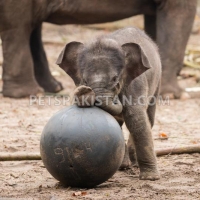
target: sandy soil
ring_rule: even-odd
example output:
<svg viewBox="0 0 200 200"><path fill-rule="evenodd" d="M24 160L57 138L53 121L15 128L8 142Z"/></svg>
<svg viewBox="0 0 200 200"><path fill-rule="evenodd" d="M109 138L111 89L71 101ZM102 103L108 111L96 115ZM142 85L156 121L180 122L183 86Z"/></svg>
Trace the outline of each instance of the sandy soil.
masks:
<svg viewBox="0 0 200 200"><path fill-rule="evenodd" d="M47 172L43 165L42 161L30 161L0 162L0 199L20 198L25 199L47 199L51 200L70 199L137 199L153 199L158 200L163 199L186 200L190 199L195 200L200 199L200 154L169 155L158 158L158 165L161 175L161 179L157 181L146 181L138 180L138 169L134 168L126 171L119 171L110 179L106 182L95 188L91 189L65 188ZM50 106L47 98L45 98L44 105L40 105L43 97L32 105L29 98L17 100L2 97L1 94L0 99L0 152L7 152L11 153L22 152L39 152L39 143L42 130L47 121L54 113L70 103L66 101L65 105L56 106L52 97L51 102ZM192 99L188 100L172 100L164 105L158 105L155 125L152 132L154 138L155 148L176 147L193 144L200 144L200 99ZM44 34L45 47L52 72L59 80L63 82L65 89L64 93L68 95L73 91L74 85L71 79L66 75L54 64L58 55L63 47L65 43L73 40L84 41L88 39L92 36L96 36L108 32L109 28L97 30L79 26L67 26L61 27L49 25L45 25ZM164 133L168 136L168 140L159 140L160 133ZM128 133L124 126L124 131L126 138ZM2 85L2 80L0 80L0 88ZM199 39L199 35L193 36ZM192 38L191 43L196 40ZM0 57L1 64L2 57Z"/></svg>

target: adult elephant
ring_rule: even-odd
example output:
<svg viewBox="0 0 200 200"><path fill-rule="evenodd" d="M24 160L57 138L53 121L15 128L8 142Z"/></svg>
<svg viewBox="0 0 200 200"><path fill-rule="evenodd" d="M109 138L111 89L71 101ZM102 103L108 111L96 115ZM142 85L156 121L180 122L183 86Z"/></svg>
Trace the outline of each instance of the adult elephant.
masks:
<svg viewBox="0 0 200 200"><path fill-rule="evenodd" d="M181 94L181 90L177 82L177 75L181 70L185 49L191 30L196 10L196 0L109 0L105 1L99 0L17 0L0 0L0 31L3 49L3 96L18 98L38 93L42 87L45 91L52 92L57 92L62 89L62 85L54 79L51 75L41 39L41 28L42 22L48 22L56 24L87 24L109 22L140 14L144 14L145 22L145 30L157 43L160 49L163 63L163 69L161 94L172 93L178 98Z"/></svg>

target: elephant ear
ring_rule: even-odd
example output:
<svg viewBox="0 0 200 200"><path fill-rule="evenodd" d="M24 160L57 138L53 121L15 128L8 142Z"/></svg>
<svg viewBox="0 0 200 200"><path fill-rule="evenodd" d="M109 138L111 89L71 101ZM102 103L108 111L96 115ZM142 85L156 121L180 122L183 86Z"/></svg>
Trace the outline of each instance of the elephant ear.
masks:
<svg viewBox="0 0 200 200"><path fill-rule="evenodd" d="M79 85L80 81L80 71L78 66L77 65L77 59L79 51L83 48L84 45L82 43L78 42L71 42L67 44L61 52L56 62L56 64L60 66L74 81L76 85Z"/></svg>
<svg viewBox="0 0 200 200"><path fill-rule="evenodd" d="M140 46L141 45L139 45L135 43L127 43L123 45L122 46L123 51L124 49L125 55L125 64L128 76L132 79L130 80L132 80L139 76L147 70L151 68L151 64L150 63L147 56Z"/></svg>

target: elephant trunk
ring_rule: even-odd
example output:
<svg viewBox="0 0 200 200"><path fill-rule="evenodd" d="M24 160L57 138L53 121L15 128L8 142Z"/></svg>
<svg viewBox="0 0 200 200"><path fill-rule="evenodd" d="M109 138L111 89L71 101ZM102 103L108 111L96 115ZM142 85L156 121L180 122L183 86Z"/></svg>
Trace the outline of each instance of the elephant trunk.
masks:
<svg viewBox="0 0 200 200"><path fill-rule="evenodd" d="M93 106L95 102L95 106L99 107L112 115L117 115L121 113L123 108L121 103L118 98L119 97L115 98L113 93L108 90L107 90L100 88L92 89L92 88L87 86L82 85L78 87L77 87L74 93L74 96L78 98L78 106L83 107ZM85 101L83 100L87 100L87 104Z"/></svg>
<svg viewBox="0 0 200 200"><path fill-rule="evenodd" d="M99 97L96 102L95 104L98 108L99 107L112 115L117 115L121 113L123 108L121 103L118 98L106 97Z"/></svg>

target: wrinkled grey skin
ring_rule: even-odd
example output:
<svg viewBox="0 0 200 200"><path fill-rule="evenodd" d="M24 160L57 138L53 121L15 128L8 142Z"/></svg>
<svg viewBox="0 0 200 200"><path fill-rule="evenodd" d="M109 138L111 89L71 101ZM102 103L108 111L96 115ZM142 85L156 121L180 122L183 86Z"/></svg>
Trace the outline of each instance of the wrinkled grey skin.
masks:
<svg viewBox="0 0 200 200"><path fill-rule="evenodd" d="M196 10L196 0L105 0L27 0L0 0L0 33L2 41L3 53L4 60L3 65L3 95L9 97L13 97L17 98L26 96L37 93L43 89L49 92L59 92L62 88L61 84L54 79L50 73L45 53L41 39L41 28L42 22L48 22L58 24L87 24L107 22L113 21L140 14L144 14L145 22L145 30L157 43L160 49L163 63L163 72L161 94L173 93L176 98L180 97L181 91L177 83L177 75L181 70L185 49L190 33Z"/></svg>
<svg viewBox="0 0 200 200"><path fill-rule="evenodd" d="M61 52L57 61L57 64L72 78L79 89L75 91L76 95L91 94L92 90L95 94L103 103L100 107L115 116L121 127L125 121L127 127L130 132L130 139L129 144L133 138L135 149L132 144L130 147L130 157L133 163L137 159L140 170L140 179L144 179L155 180L160 178L157 169L156 160L151 133L151 128L154 124L154 120L156 105L149 106L149 103L152 103L154 97L157 98L160 83L161 73L161 63L157 47L151 39L142 31L136 28L131 27L129 28L125 28L99 38L88 44L84 44L77 42L72 42L66 45L62 52ZM121 167L127 167L129 159L127 153ZM114 95L118 95L120 101L115 104L112 103ZM123 102L124 96L130 99L130 95L133 99L131 103ZM105 96L109 96L109 100L108 105L105 105ZM139 99L144 96L149 97L149 102L145 102L145 98ZM134 156L136 151L136 159ZM83 89L81 93L81 88Z"/></svg>

